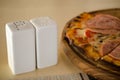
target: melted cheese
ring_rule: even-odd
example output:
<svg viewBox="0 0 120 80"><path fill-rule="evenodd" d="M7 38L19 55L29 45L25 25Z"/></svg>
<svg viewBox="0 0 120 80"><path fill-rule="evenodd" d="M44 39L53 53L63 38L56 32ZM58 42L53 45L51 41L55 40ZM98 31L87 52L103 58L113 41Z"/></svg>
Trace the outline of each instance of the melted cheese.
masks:
<svg viewBox="0 0 120 80"><path fill-rule="evenodd" d="M71 25L67 30L66 34L67 38L68 38L73 41L75 45L79 45L78 46L83 44L84 43L88 43L88 42L87 38L86 40L85 29L82 29L85 27L84 22L93 17L91 14L85 13L81 15L80 22L76 22L72 21L71 24ZM120 61L115 59L114 59L108 55L106 55L102 57L101 57L99 53L100 45L101 45L100 40L103 40L104 41L108 39L112 39L114 37L106 36L101 35L103 36L101 38L98 36L101 36L100 34L97 34L93 37L94 41L89 43L89 47L88 45L83 48L86 52L86 56L87 56L91 58L96 61L100 59L101 59L110 63L112 63L118 66L120 66ZM81 37L84 39L80 41L79 38ZM116 37L120 37L120 33L119 35ZM97 48L95 48L96 45Z"/></svg>

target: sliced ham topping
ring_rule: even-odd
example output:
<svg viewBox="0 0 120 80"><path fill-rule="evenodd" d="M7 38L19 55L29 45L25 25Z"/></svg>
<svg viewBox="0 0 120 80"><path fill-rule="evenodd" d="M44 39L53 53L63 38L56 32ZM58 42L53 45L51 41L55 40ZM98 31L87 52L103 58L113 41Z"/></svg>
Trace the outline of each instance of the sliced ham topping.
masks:
<svg viewBox="0 0 120 80"><path fill-rule="evenodd" d="M104 14L99 14L97 15L91 19L86 22L86 26L89 28L102 29L113 29L120 30L120 19L116 17L110 15Z"/></svg>
<svg viewBox="0 0 120 80"><path fill-rule="evenodd" d="M93 32L105 34L112 34L110 35L115 34L119 32L119 30L111 29L96 29L86 28Z"/></svg>
<svg viewBox="0 0 120 80"><path fill-rule="evenodd" d="M109 55L110 56L115 59L120 60L120 45L116 47Z"/></svg>
<svg viewBox="0 0 120 80"><path fill-rule="evenodd" d="M120 43L120 41L116 40L109 40L111 41L106 41L105 44L104 42L102 46L101 44L101 47L100 50L101 48L100 52L101 56L107 55L109 53L115 49Z"/></svg>

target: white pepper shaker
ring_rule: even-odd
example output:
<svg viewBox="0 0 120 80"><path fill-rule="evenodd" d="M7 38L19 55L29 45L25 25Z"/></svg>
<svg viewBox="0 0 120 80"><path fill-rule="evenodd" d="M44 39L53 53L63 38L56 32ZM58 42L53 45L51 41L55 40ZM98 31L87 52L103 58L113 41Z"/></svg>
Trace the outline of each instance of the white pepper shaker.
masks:
<svg viewBox="0 0 120 80"><path fill-rule="evenodd" d="M35 62L36 64L35 59L35 30L32 24L28 21L18 21L14 22L8 23L6 25L6 35L7 45L8 61L9 66L13 73L14 74L18 74L27 72L35 70Z"/></svg>
<svg viewBox="0 0 120 80"><path fill-rule="evenodd" d="M36 30L36 45L37 61L37 67L39 68L43 68L51 66L57 64L57 56L58 58L57 53L57 26L56 22L51 19L52 18L46 17L39 17L41 18L36 18L29 21L34 25L34 26Z"/></svg>

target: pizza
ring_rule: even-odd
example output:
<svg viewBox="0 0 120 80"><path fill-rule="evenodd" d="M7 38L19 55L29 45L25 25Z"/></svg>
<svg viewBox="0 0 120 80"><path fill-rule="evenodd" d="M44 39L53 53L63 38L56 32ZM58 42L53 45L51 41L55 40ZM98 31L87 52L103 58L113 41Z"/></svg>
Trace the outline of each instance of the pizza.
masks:
<svg viewBox="0 0 120 80"><path fill-rule="evenodd" d="M101 60L117 66L120 66L120 20L119 18L108 14L98 13L96 14L84 13L80 15L71 20L67 27L65 35L68 40L69 40L69 44L73 44L81 48L85 51L84 55L91 59L95 61Z"/></svg>

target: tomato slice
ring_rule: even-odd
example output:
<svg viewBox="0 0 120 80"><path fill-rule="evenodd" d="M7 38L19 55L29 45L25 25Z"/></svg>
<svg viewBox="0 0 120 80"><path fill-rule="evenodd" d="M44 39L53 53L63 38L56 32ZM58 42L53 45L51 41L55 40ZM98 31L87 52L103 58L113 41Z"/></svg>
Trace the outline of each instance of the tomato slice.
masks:
<svg viewBox="0 0 120 80"><path fill-rule="evenodd" d="M93 32L89 30L86 30L85 34L87 38L89 38L93 37L96 32Z"/></svg>

